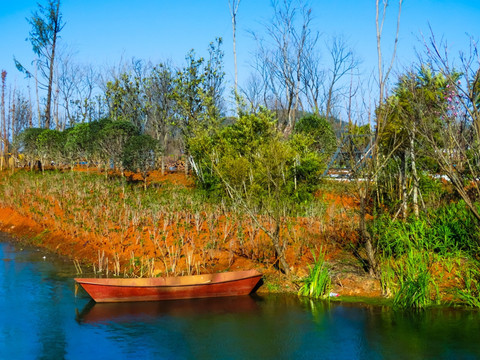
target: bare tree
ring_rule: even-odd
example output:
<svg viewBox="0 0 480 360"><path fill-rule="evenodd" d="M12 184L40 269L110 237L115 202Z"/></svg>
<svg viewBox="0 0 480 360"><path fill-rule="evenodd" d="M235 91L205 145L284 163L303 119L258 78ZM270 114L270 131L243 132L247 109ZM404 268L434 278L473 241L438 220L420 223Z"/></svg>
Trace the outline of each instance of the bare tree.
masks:
<svg viewBox="0 0 480 360"><path fill-rule="evenodd" d="M1 114L1 126L0 130L1 142L0 147L1 152L0 159L0 170L3 170L5 154L6 154L8 146L7 129L6 118L5 99L6 79L7 73L4 69L1 73L1 110L0 108Z"/></svg>
<svg viewBox="0 0 480 360"><path fill-rule="evenodd" d="M24 94L17 90L14 94L13 102L11 106L12 126L12 139L14 139L24 130L31 127L32 119L31 102L26 98Z"/></svg>
<svg viewBox="0 0 480 360"><path fill-rule="evenodd" d="M321 57L316 49L312 49L302 60L302 76L303 92L308 104L310 110L318 115L321 113L328 119L332 119L334 115L336 105L341 104L341 98L352 99L353 92L350 91L352 87L344 80L347 75L350 75L350 83L352 83L354 74L354 70L358 68L359 62L355 56L353 51L348 45L347 41L342 36L335 36L327 46L330 56L327 64L323 63Z"/></svg>
<svg viewBox="0 0 480 360"><path fill-rule="evenodd" d="M429 62L439 71L447 77L452 83L459 95L458 99L467 116L469 117L475 130L475 141L480 144L480 56L477 41L470 37L470 45L467 52L462 51L458 55L460 63L459 65L451 63L448 45L443 39L438 42L431 28L430 30L430 39L424 41L424 43ZM454 79L461 73L463 76L463 82Z"/></svg>
<svg viewBox="0 0 480 360"><path fill-rule="evenodd" d="M307 101L310 108L316 115L320 115L322 104L322 88L325 81L326 75L321 62L320 56L314 52L310 52L309 56L303 58L303 68L304 70L302 75L303 81L303 90Z"/></svg>
<svg viewBox="0 0 480 360"><path fill-rule="evenodd" d="M371 157L364 157L365 170L361 173L363 177L362 181L357 181L358 193L360 202L359 231L360 242L364 245L366 256L366 261L370 274L374 275L378 273L378 265L376 257L376 251L372 237L367 229L366 222L369 201L371 201L378 175L396 149L392 149L389 153L380 158L378 149L379 141L379 136L385 124L386 112L379 112L376 119L375 136L370 148ZM383 28L389 2L388 0L376 0L376 15L375 19L376 29L376 36L378 63L378 75L379 95L377 108L383 106L387 82L395 61L400 27L401 12L403 0L398 0L398 8L397 23L394 44L394 49L390 59L388 67L384 70L384 57L382 51L382 42ZM378 201L378 191L376 201Z"/></svg>
<svg viewBox="0 0 480 360"><path fill-rule="evenodd" d="M75 101L76 107L76 118L80 120L80 122L85 122L95 118L99 118L102 112L101 108L102 104L96 104L94 96L99 93L99 89L98 85L99 79L99 74L96 68L90 64L80 65L80 81L77 82L75 87L76 95Z"/></svg>
<svg viewBox="0 0 480 360"><path fill-rule="evenodd" d="M54 74L57 46L58 35L64 26L60 9L60 0L49 0L46 7L38 3L39 11L33 13L31 18L27 19L32 28L29 34L29 39L33 46L33 50L37 57L36 62L36 69L39 69L42 76L46 83L40 83L41 86L47 90L47 94L45 112L45 127L50 129L51 121L51 107L52 103ZM21 71L27 74L28 77L33 76L26 68L15 59L16 66ZM38 76L34 77L38 82Z"/></svg>
<svg viewBox="0 0 480 360"><path fill-rule="evenodd" d="M318 37L318 32L312 31L310 27L312 19L312 11L309 6L298 0L273 1L274 16L270 24L266 25L267 40L254 35L259 45L258 58L262 67L256 69L264 75L264 80L274 97L274 106L281 109L287 116L279 116L280 120L279 126L285 134L289 134L293 129L297 111L301 106L301 96L303 79L304 59L314 50Z"/></svg>
<svg viewBox="0 0 480 360"><path fill-rule="evenodd" d="M175 104L171 94L174 89L174 70L172 66L166 63L161 63L153 68L147 82L147 86L145 87L148 111L147 116L146 132L159 142L163 149L161 159L161 171L163 176L165 170L165 153L167 149L172 128L171 124L174 122L175 110Z"/></svg>
<svg viewBox="0 0 480 360"><path fill-rule="evenodd" d="M243 97L247 103L249 110L255 114L257 113L261 105L266 101L263 97L265 85L261 78L255 74L251 74L247 81L246 85L241 89L241 93Z"/></svg>
<svg viewBox="0 0 480 360"><path fill-rule="evenodd" d="M396 56L400 26L401 13L403 0L398 0L398 10L396 31L393 50L388 67L384 70L384 57L383 57L381 41L382 41L383 29L389 1L385 0L376 0L376 16L375 20L376 28L376 41L377 45L378 67L379 98L379 104L382 104L385 96L385 87L391 71L393 67Z"/></svg>
<svg viewBox="0 0 480 360"><path fill-rule="evenodd" d="M352 71L358 67L359 62L355 56L353 50L349 48L345 39L341 37L334 37L329 47L329 51L332 63L331 69L328 71L327 80L325 83L325 116L328 120L332 115L335 98L338 92L340 92L347 87L345 86L338 86L345 76L352 73Z"/></svg>
<svg viewBox="0 0 480 360"><path fill-rule="evenodd" d="M71 106L74 100L74 95L77 84L80 80L81 73L78 65L73 62L71 55L64 55L59 62L59 73L57 81L60 93L62 100L62 107L64 108L66 120L69 126L73 126L76 121L73 115Z"/></svg>
<svg viewBox="0 0 480 360"><path fill-rule="evenodd" d="M239 96L238 95L238 71L237 67L236 44L236 18L238 10L239 5L241 1L242 0L229 0L229 7L232 21L233 43L234 66L234 74L235 78L234 81L234 85L235 97Z"/></svg>
<svg viewBox="0 0 480 360"><path fill-rule="evenodd" d="M444 95L449 103L443 113L437 114L440 120L438 132L431 124L425 124L419 132L429 143L431 147L431 155L437 162L443 172L450 180L457 192L464 201L476 219L480 222L480 214L476 203L480 197L480 190L478 180L480 176L480 58L477 42L471 37L469 52L459 52L459 64L453 64L449 58L453 56L449 52L447 43L442 40L438 41L431 30L431 35L429 39L424 41L427 57L427 63L432 67L432 71L442 74L445 78L447 83ZM468 191L465 186L466 180L472 186Z"/></svg>

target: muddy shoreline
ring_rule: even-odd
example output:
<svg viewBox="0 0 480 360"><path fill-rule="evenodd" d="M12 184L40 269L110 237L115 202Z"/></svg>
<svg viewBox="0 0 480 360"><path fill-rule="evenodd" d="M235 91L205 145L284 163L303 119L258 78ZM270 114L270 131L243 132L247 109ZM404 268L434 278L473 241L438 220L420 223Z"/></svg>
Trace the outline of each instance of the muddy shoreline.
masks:
<svg viewBox="0 0 480 360"><path fill-rule="evenodd" d="M98 259L99 253L107 252L106 258L110 253L108 244L99 239L81 237L77 234L72 235L64 230L50 229L42 225L30 218L9 207L0 207L0 231L8 234L17 241L42 248L73 261L78 261L84 269L93 270L93 265ZM332 292L337 293L347 301L351 297L359 298L374 302L384 302L380 292L380 286L378 280L372 279L365 275L356 273L345 273L343 268L343 276L334 275ZM298 286L298 280L290 281L286 279L284 275L271 267L267 267L239 258L229 270L242 270L250 268L256 268L264 274L264 283L258 291L262 293L296 293ZM216 271L227 270L217 266Z"/></svg>

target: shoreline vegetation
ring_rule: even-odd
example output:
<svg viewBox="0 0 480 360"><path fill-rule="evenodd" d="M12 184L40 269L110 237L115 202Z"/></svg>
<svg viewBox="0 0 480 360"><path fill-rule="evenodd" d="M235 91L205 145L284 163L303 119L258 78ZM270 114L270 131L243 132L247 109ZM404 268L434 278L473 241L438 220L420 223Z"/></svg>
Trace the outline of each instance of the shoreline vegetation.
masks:
<svg viewBox="0 0 480 360"><path fill-rule="evenodd" d="M195 187L192 178L178 173L170 173L163 176L156 172L149 174L150 184L146 191L137 183L127 183L115 174L107 179L95 169L83 169L72 171L48 170L43 173L20 170L1 173L0 230L24 238L28 242L68 257L84 270L92 269L100 276L171 276L255 268L265 273L265 283L261 291L276 292L297 292L301 279L307 275L316 252L323 251L330 266L333 282L332 291L343 295L371 297L381 297L379 281L368 276L348 250L340 244L355 236L354 231L348 224L353 213L354 199L332 193L318 194L318 201L310 210L311 216L288 219L282 232L288 243L286 254L292 274L290 279L276 269L274 251L266 236L246 214L230 208L223 202L207 201ZM128 174L132 178L140 180L140 175Z"/></svg>
<svg viewBox="0 0 480 360"><path fill-rule="evenodd" d="M468 293L474 298L476 289L474 264L463 253L446 255L410 250L400 257L390 255L382 261L382 275L378 278L371 277L352 254L351 245L355 243L357 234L352 220L358 213L358 203L348 190L349 184L325 181L322 191L317 192L308 216L288 218L282 233L286 240L286 258L291 267L290 277L281 273L276 266L274 250L267 237L246 214L229 207L225 202L205 198L204 194L196 188L193 179L181 173L162 174L154 171L149 174L149 187L144 191L141 175L127 172L125 179L111 171L107 177L96 169L77 167L75 171L49 169L44 172L19 169L0 173L0 230L18 237L31 244L70 258L80 270L96 272L97 276L172 276L254 268L266 274L260 292L297 292L302 285L306 296L305 285L315 281L315 273L319 268L326 269L328 283L324 293L310 296L327 299L330 293L339 294L338 301L360 299L369 302L395 305L403 296L411 302L420 297L420 288L425 292L422 305L410 304L406 307L420 308L437 304L468 304ZM397 230L396 236L400 238L402 232ZM404 293L412 290L414 296Z"/></svg>

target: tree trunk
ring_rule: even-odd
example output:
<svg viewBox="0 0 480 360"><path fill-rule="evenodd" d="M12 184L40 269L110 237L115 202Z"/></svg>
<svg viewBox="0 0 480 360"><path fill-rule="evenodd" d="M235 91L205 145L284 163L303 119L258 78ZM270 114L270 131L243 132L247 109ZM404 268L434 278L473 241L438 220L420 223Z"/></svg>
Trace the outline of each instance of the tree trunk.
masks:
<svg viewBox="0 0 480 360"><path fill-rule="evenodd" d="M230 1L229 3L231 12L232 23L233 41L234 68L234 85L235 97L237 104L238 102L238 71L237 66L236 45L236 15L237 13L240 0L236 1L232 1L234 2L230 5Z"/></svg>
<svg viewBox="0 0 480 360"><path fill-rule="evenodd" d="M367 230L366 225L366 219L367 211L366 203L367 189L365 188L359 190L360 200L360 220L359 227L361 240L365 245L365 249L367 257L369 275L374 276L377 274L378 266L375 256L375 252L371 237Z"/></svg>
<svg viewBox="0 0 480 360"><path fill-rule="evenodd" d="M60 1L58 1L57 4L55 15L52 44L50 59L49 70L48 86L47 91L47 96L45 114L45 128L49 129L51 124L51 108L53 84L54 70L55 59L56 49L57 35L60 30L59 27L60 23L59 22L59 11Z"/></svg>
<svg viewBox="0 0 480 360"><path fill-rule="evenodd" d="M287 276L290 276L290 269L287 262L285 258L285 254L284 247L280 245L280 240L281 220L279 219L275 219L275 230L273 234L272 240L278 262L279 262L280 268Z"/></svg>
<svg viewBox="0 0 480 360"><path fill-rule="evenodd" d="M38 74L38 59L36 60L35 69L35 90L36 94L37 110L37 114L38 118L37 123L38 127L42 127L42 124L41 117L42 119L40 107L39 93Z"/></svg>
<svg viewBox="0 0 480 360"><path fill-rule="evenodd" d="M410 138L410 154L412 171L413 181L413 211L416 218L418 219L419 215L418 195L419 189L419 180L417 175L416 162L414 147L415 133L415 123L413 126L413 133L411 137Z"/></svg>
<svg viewBox="0 0 480 360"><path fill-rule="evenodd" d="M51 123L51 113L52 91L53 83L54 63L55 49L56 37L56 33L55 32L52 48L52 52L49 71L49 77L48 82L47 95L45 113L45 128L49 130Z"/></svg>
<svg viewBox="0 0 480 360"><path fill-rule="evenodd" d="M7 73L4 69L1 74L1 82L2 80L1 89L1 122L0 135L1 139L0 146L0 155L1 159L0 164L0 170L3 170L4 164L4 158L7 151L7 143L6 124L5 101L5 97L6 77Z"/></svg>
<svg viewBox="0 0 480 360"><path fill-rule="evenodd" d="M406 157L406 153L404 152L401 158L401 170L402 174L401 175L402 182L401 183L401 188L402 210L402 215L403 219L406 219L408 214L408 206L407 179L407 172Z"/></svg>
<svg viewBox="0 0 480 360"><path fill-rule="evenodd" d="M16 136L17 134L15 133L16 125L16 111L15 94L16 90L14 89L13 95L13 99L11 107L11 127L12 141Z"/></svg>

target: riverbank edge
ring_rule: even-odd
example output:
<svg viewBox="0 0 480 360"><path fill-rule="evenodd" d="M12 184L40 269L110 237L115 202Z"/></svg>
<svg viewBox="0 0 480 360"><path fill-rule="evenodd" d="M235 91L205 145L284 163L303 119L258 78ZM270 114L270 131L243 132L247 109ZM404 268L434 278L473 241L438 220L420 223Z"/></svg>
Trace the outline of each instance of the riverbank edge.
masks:
<svg viewBox="0 0 480 360"><path fill-rule="evenodd" d="M20 213L16 210L10 207L0 206L0 231L9 234L16 241L38 247L46 250L58 255L80 263L87 266L92 266L91 258L97 249L90 248L88 244L82 246L73 253L72 246L62 246L68 243L73 244L81 243L78 238L73 240L67 233L56 230L52 230L43 226L31 218ZM355 279L351 273L350 275L334 283L332 292L341 294L339 297L332 298L332 300L346 302L357 302L359 301L370 304L383 304L388 303L388 299L386 299L380 295L371 296L372 292L368 292L364 291L366 280L373 289L378 287L377 281L366 276L355 275ZM257 291L260 294L270 294L274 293L285 294L297 294L298 283L289 281L280 272L271 270L264 273L263 284ZM359 288L353 290L354 294L341 295L343 286L342 282L349 281L349 288Z"/></svg>

